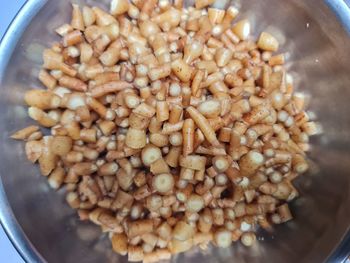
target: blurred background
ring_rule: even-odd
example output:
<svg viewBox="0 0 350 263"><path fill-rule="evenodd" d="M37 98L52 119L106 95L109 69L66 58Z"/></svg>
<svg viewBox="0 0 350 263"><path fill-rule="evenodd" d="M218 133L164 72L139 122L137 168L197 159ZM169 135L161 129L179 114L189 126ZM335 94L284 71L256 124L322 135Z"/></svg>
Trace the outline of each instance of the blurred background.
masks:
<svg viewBox="0 0 350 263"><path fill-rule="evenodd" d="M0 12L0 38L2 38L12 20L21 7L26 1L24 0L0 0L0 7L1 5ZM0 225L0 262L15 263L24 263L24 262L11 243L8 239L2 227Z"/></svg>

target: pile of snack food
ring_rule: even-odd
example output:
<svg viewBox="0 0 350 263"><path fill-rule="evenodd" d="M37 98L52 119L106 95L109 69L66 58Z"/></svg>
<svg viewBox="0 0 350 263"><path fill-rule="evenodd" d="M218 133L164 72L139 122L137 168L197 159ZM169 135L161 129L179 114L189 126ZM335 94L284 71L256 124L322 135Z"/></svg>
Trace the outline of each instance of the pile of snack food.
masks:
<svg viewBox="0 0 350 263"><path fill-rule="evenodd" d="M195 245L205 249L210 242L219 247L227 247L239 239L245 246L251 246L256 240L255 232L258 227L269 229L274 224L284 223L292 218L287 202L299 196L291 181L309 169L304 155L309 149L309 137L319 132L318 126L304 109L308 101L302 93L294 91L292 82L284 67L285 55L277 52L280 44L272 34L263 31L255 41L250 33L251 28L248 19L237 20L238 10L232 6L225 10L210 7L214 0L196 0L194 5L183 9L183 0L175 0L173 4L167 0L112 0L110 13L97 7L79 6L73 4L72 21L56 29L62 40L43 52L43 67L38 77L46 89L28 90L24 97L30 117L43 127L50 128L45 136L38 125L29 126L13 134L12 138L26 140L25 151L29 160L39 164L42 175L47 177L49 185L55 189L65 187L67 193L66 200L72 208L76 209L81 220L91 220L109 234L115 251L133 261L153 262L190 249Z"/></svg>

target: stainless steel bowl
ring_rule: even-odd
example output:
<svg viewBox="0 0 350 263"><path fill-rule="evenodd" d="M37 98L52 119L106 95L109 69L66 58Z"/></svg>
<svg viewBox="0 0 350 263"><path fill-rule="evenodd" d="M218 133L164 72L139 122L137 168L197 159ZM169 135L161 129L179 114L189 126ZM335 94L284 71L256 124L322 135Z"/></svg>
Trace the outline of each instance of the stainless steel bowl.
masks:
<svg viewBox="0 0 350 263"><path fill-rule="evenodd" d="M289 67L294 76L298 89L310 94L312 98L310 107L316 114L324 129L324 134L312 140L313 147L310 157L313 163L311 171L296 182L302 196L291 205L296 219L287 224L276 227L272 233L261 232L259 236L260 242L252 249L245 249L239 244L235 244L229 249L211 249L206 252L192 251L174 258L173 262L287 262L342 262L350 251L350 237L346 237L350 224L350 89L350 41L346 31L350 29L350 11L345 2L340 0L284 0L241 0L242 10L240 17L248 17L253 21L255 34L266 28L276 34L283 43L282 49L290 52ZM44 47L58 38L52 30L69 19L70 13L69 1L28 0L14 20L0 46L0 150L0 220L10 239L27 262L126 262L125 257L119 257L111 252L108 240L100 237L99 229L89 224L78 222L74 212L65 204L62 191L55 193L46 184L46 179L40 176L37 167L33 166L26 160L22 143L9 140L9 135L15 130L33 122L27 117L26 108L23 104L23 93L27 88L40 86L36 76L41 64L41 53ZM106 1L93 1L88 0L77 2L108 7ZM223 5L228 2L219 0L216 4Z"/></svg>

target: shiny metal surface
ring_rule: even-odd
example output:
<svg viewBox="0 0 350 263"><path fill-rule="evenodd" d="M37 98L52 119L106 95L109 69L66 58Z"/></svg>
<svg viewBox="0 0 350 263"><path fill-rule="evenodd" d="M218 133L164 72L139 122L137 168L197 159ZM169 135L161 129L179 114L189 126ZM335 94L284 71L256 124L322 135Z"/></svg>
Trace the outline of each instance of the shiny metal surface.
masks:
<svg viewBox="0 0 350 263"><path fill-rule="evenodd" d="M310 94L312 98L310 107L316 114L324 129L324 135L312 140L313 148L310 157L313 164L311 171L296 183L302 196L292 204L295 220L287 224L276 227L272 233L260 233L260 242L251 249L245 249L239 244L233 245L231 249L212 249L206 252L192 251L174 258L173 262L287 262L342 262L350 250L350 242L344 238L350 227L350 108L348 104L350 97L350 40L345 28L350 32L350 11L344 2L339 0L290 0L286 1L274 0L241 0L242 12L241 17L248 17L253 21L255 34L266 28L279 36L284 51L290 51L290 70L294 75L298 89ZM74 212L65 204L61 190L56 195L46 184L46 179L39 175L38 168L31 165L25 158L22 143L9 140L9 135L15 130L32 122L26 115L26 108L23 104L23 93L27 88L40 86L36 76L41 63L41 53L44 47L58 39L53 32L54 28L68 20L70 13L69 1L61 1L29 0L15 20L0 46L0 150L0 220L14 244L27 262L103 262L126 262L125 258L114 255L106 238L100 238L100 233L97 228L89 224L78 222ZM106 1L75 1L75 2L106 6Z"/></svg>

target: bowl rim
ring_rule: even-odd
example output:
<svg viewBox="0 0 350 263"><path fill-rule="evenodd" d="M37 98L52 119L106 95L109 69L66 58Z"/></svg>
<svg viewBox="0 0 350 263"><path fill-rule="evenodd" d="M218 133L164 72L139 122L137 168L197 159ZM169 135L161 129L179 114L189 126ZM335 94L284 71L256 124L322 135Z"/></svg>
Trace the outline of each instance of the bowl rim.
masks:
<svg viewBox="0 0 350 263"><path fill-rule="evenodd" d="M0 61L0 82L1 84L8 63L19 40L21 38L24 31L30 23L33 18L49 0L27 0L22 6L17 13L8 27L0 43L0 57L2 58ZM11 243L25 262L46 262L27 237L22 228L16 219L7 198L0 174L0 223ZM336 15L339 21L350 35L350 0L323 0ZM345 262L350 252L350 232L345 233L343 238L328 258L326 262Z"/></svg>
<svg viewBox="0 0 350 263"><path fill-rule="evenodd" d="M0 173L0 224L4 230L8 238L18 253L25 262L41 263L46 261L35 248L26 235L16 219L8 201L2 180L2 177ZM0 45L0 57L2 58L0 61L0 83L2 82L6 69L8 63L18 42L24 31L30 23L33 18L49 0L27 0L19 10L11 22L1 40Z"/></svg>

